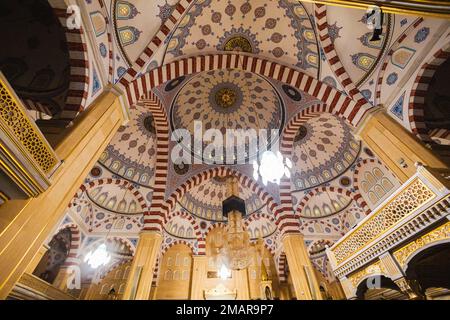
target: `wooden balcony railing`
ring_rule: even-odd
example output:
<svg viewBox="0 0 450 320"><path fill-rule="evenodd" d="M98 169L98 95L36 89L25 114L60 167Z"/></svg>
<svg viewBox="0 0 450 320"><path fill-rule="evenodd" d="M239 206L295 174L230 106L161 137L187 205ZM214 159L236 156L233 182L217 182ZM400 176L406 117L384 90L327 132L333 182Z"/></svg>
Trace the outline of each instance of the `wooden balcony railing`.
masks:
<svg viewBox="0 0 450 320"><path fill-rule="evenodd" d="M24 106L2 73L0 71L0 167L27 197L34 197L45 191L50 184L50 178L60 162L56 154L32 119L31 121Z"/></svg>
<svg viewBox="0 0 450 320"><path fill-rule="evenodd" d="M328 250L327 253L334 271L339 276L347 274L368 263L384 252L404 241L441 218L450 214L450 183L449 176L450 172L433 170L418 165L416 174L405 183L392 195Z"/></svg>
<svg viewBox="0 0 450 320"><path fill-rule="evenodd" d="M9 296L9 298L23 300L76 300L76 298L69 294L64 292L41 279L33 275L28 273L24 273L20 279L16 284Z"/></svg>

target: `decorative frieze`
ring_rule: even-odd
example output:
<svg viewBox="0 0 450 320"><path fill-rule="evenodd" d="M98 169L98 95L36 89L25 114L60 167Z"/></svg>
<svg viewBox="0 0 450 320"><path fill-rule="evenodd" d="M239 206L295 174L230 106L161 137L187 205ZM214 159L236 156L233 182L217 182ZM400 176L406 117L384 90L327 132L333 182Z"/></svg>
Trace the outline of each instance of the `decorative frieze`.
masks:
<svg viewBox="0 0 450 320"><path fill-rule="evenodd" d="M60 162L54 151L33 121L28 116L25 108L6 79L0 71L0 169L4 171L11 180L15 183L22 193L29 197L34 197L45 191L50 185L50 177L57 167Z"/></svg>
<svg viewBox="0 0 450 320"><path fill-rule="evenodd" d="M450 222L448 222L431 231L426 234L395 251L393 254L395 258L401 266L404 269L409 258L415 253L424 247L430 244L443 240L450 239Z"/></svg>
<svg viewBox="0 0 450 320"><path fill-rule="evenodd" d="M436 196L420 179L415 179L400 193L382 208L376 212L367 220L353 231L336 245L332 250L338 264L342 263L346 259L372 241L378 236L387 231L399 221L416 210Z"/></svg>

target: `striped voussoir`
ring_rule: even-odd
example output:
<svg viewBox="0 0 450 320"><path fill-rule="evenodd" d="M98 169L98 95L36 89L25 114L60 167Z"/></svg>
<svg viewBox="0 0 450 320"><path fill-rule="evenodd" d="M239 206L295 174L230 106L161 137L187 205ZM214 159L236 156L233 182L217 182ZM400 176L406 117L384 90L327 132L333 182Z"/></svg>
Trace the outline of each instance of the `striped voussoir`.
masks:
<svg viewBox="0 0 450 320"><path fill-rule="evenodd" d="M116 236L112 236L107 239L108 243L113 243L114 241L124 245L127 247L132 254L134 256L136 249L135 245L127 238Z"/></svg>
<svg viewBox="0 0 450 320"><path fill-rule="evenodd" d="M154 69L143 75L130 83L122 86L127 95L130 105L134 105L140 100L153 88L168 81L182 76L205 71L234 68L255 73L259 75L281 81L315 97L330 106L331 109L335 110L335 113L348 120L353 126L357 126L364 116L373 106L363 101L356 101L338 90L294 68L249 54L239 53L216 53L218 54L200 55L183 58Z"/></svg>
<svg viewBox="0 0 450 320"><path fill-rule="evenodd" d="M384 61L380 69L377 82L375 88L374 106L381 103L380 99L381 97L381 90L383 83L385 73L388 65L390 64L392 56L399 47L408 36L408 35L413 34L413 31L417 29L423 22L423 18L419 18L413 22L397 39L390 49L386 56L384 57Z"/></svg>
<svg viewBox="0 0 450 320"><path fill-rule="evenodd" d="M188 191L196 186L200 185L203 182L215 177L220 177L233 176L237 177L241 185L250 189L260 198L262 202L267 204L269 210L276 216L278 215L278 205L270 194L255 181L237 170L227 167L217 167L206 170L191 177L177 188L168 199L166 203L167 214L174 208L176 204L184 195Z"/></svg>
<svg viewBox="0 0 450 320"><path fill-rule="evenodd" d="M160 267L160 263L162 258L162 254L160 253L159 253L155 263L155 266L153 271L152 286L156 287L158 282Z"/></svg>
<svg viewBox="0 0 450 320"><path fill-rule="evenodd" d="M58 233L63 230L68 229L70 230L71 237L69 249L66 260L65 261L62 266L64 267L75 266L79 266L80 264L80 259L78 258L81 241L81 235L79 229L77 225L73 223L69 223L71 224L66 224L60 227Z"/></svg>
<svg viewBox="0 0 450 320"><path fill-rule="evenodd" d="M445 44L431 56L429 60L422 65L416 77L411 91L409 100L408 113L411 129L412 132L420 139L427 142L431 142L431 139L429 135L429 130L426 125L424 119L425 98L431 81L432 81L434 74L441 64L445 62L450 56L450 37L447 37Z"/></svg>
<svg viewBox="0 0 450 320"><path fill-rule="evenodd" d="M87 47L83 27L77 28L70 30L67 26L67 20L72 14L67 12L68 7L64 0L49 0L49 4L52 6L53 10L65 32L69 57L70 67L69 88L64 109L61 115L61 118L66 119L73 119L77 116L79 112L83 111L85 106L89 90L89 65Z"/></svg>
<svg viewBox="0 0 450 320"><path fill-rule="evenodd" d="M226 228L227 224L220 222L217 222L210 224L208 228L205 233L205 238L207 238L207 237L211 231L217 228Z"/></svg>
<svg viewBox="0 0 450 320"><path fill-rule="evenodd" d="M279 281L282 282L286 282L287 280L287 259L285 253L281 253L278 259L278 271Z"/></svg>
<svg viewBox="0 0 450 320"><path fill-rule="evenodd" d="M81 197L83 193L90 189L92 189L98 186L109 185L123 186L127 188L132 194L135 198L139 204L143 213L147 213L148 209L146 202L144 198L137 188L136 189L130 181L121 179L105 178L100 179L92 180L80 186L80 187L75 194L69 206L70 207L76 204Z"/></svg>
<svg viewBox="0 0 450 320"><path fill-rule="evenodd" d="M180 211L173 211L168 214L168 215L164 217L164 225L165 225L173 218L178 216L189 221L190 224L192 225L197 242L197 249L198 247L197 254L199 255L203 255L205 254L206 246L205 240L200 230L200 228L196 219L194 219L192 215L186 212Z"/></svg>
<svg viewBox="0 0 450 320"><path fill-rule="evenodd" d="M182 16L186 11L193 0L180 0L176 6L171 15L166 21L162 23L157 33L153 37L147 46L138 58L133 62L131 66L124 75L120 81L120 83L126 86L135 79L145 65L153 56L164 42L165 40L175 29Z"/></svg>
<svg viewBox="0 0 450 320"><path fill-rule="evenodd" d="M193 255L194 253L195 255L196 251L192 242L190 241L179 239L176 240L171 242L172 243L166 244L164 241L164 245L162 247L161 254L162 256L171 248L176 245L182 244L188 246L191 250Z"/></svg>
<svg viewBox="0 0 450 320"><path fill-rule="evenodd" d="M440 144L449 145L450 145L450 130L446 129L441 129L437 128L439 129L434 129L429 132L429 134L430 138L434 140L437 139L439 140Z"/></svg>
<svg viewBox="0 0 450 320"><path fill-rule="evenodd" d="M244 223L247 228L249 226L251 222L256 221L262 218L267 219L272 222L275 223L275 218L274 220L273 216L263 213L253 213L245 219Z"/></svg>
<svg viewBox="0 0 450 320"><path fill-rule="evenodd" d="M309 120L318 116L323 113L333 113L331 106L321 103L310 106L302 110L293 117L291 119L287 124L283 131L281 141L281 145L280 152L286 157L290 159L292 155L294 139L301 125ZM278 220L278 228L282 234L289 233L298 233L300 229L298 217L295 215L292 202L291 189L291 180L288 178L282 178L279 186L280 194L280 216Z"/></svg>
<svg viewBox="0 0 450 320"><path fill-rule="evenodd" d="M345 196L352 199L357 203L360 208L364 210L367 216L371 212L370 209L360 193L353 192L349 190L338 187L330 186L323 186L312 189L308 194L306 194L299 204L297 208L297 214L300 215L305 206L309 200L315 196L320 193L327 192L334 192Z"/></svg>
<svg viewBox="0 0 450 320"><path fill-rule="evenodd" d="M52 116L52 114L47 104L43 103L44 102L37 101L30 99L23 99L22 101L27 110L32 110L47 114L47 115Z"/></svg>
<svg viewBox="0 0 450 320"><path fill-rule="evenodd" d="M313 240L308 247L308 252L310 255L314 253L312 251L313 249L313 248L318 246L325 247L327 246L331 248L334 243L333 241L326 239L320 239L316 240Z"/></svg>
<svg viewBox="0 0 450 320"><path fill-rule="evenodd" d="M165 194L167 178L169 155L169 135L168 118L165 110L157 97L153 92L147 91L142 100L141 103L152 113L156 128L157 144L155 170L154 186L153 191L152 200L149 212L144 215L144 230L151 230L161 232L164 216L166 213Z"/></svg>
<svg viewBox="0 0 450 320"><path fill-rule="evenodd" d="M364 104L368 103L366 99L355 85L346 71L335 49L335 47L329 35L329 32L327 18L327 9L326 5L319 4L315 4L315 16L316 24L319 35L319 40L331 69L336 77L342 85L345 92L354 100Z"/></svg>

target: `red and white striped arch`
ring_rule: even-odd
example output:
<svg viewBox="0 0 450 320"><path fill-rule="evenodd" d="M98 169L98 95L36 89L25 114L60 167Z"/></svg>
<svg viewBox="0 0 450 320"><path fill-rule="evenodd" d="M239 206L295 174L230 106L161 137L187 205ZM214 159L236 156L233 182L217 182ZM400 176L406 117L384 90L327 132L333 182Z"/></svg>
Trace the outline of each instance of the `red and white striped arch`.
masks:
<svg viewBox="0 0 450 320"><path fill-rule="evenodd" d="M294 87L317 98L328 105L337 114L348 120L352 125L356 126L373 106L369 104L364 100L356 101L343 93L294 68L249 54L239 53L216 53L218 54L198 55L184 58L169 63L153 70L128 84L124 85L124 90L131 106L136 103L141 99L153 88L168 81L182 76L205 71L234 68L255 73L262 76L278 80Z"/></svg>
<svg viewBox="0 0 450 320"><path fill-rule="evenodd" d="M65 261L61 267L78 266L80 265L79 255L79 251L81 242L81 235L80 231L78 227L79 226L74 223L71 223L61 226L56 234L66 229L70 229L71 236L69 250L67 257Z"/></svg>
<svg viewBox="0 0 450 320"><path fill-rule="evenodd" d="M282 134L280 148L281 153L286 157L290 159L292 156L293 145L295 136L301 125L309 120L318 116L323 113L333 113L334 109L330 106L323 103L314 104L302 110L293 117L290 120L285 127ZM298 217L294 212L291 193L291 179L285 177L281 179L279 188L280 192L280 216L278 228L282 234L287 233L299 233L300 227Z"/></svg>
<svg viewBox="0 0 450 320"><path fill-rule="evenodd" d="M319 35L319 39L327 60L332 70L336 77L342 85L346 93L354 100L365 104L367 101L357 88L346 71L336 51L333 43L330 38L329 33L327 18L327 6L322 4L315 4L315 20Z"/></svg>
<svg viewBox="0 0 450 320"><path fill-rule="evenodd" d="M84 30L82 26L78 29L71 29L67 28L67 19L72 15L67 12L68 6L64 0L49 0L48 2L53 9L54 13L58 18L62 26L65 31L70 63L70 81L68 94L66 100L65 107L62 113L61 117L67 119L74 119L78 114L84 110L89 90L89 65L88 52Z"/></svg>
<svg viewBox="0 0 450 320"><path fill-rule="evenodd" d="M130 181L121 179L117 179L107 178L106 179L100 178L102 179L93 180L80 186L80 187L74 196L69 206L70 207L77 203L75 202L82 197L83 192L87 192L87 190L92 189L98 186L110 185L123 186L127 188L133 195L139 204L143 213L147 212L148 208L145 200L141 193L133 185Z"/></svg>
<svg viewBox="0 0 450 320"><path fill-rule="evenodd" d="M180 0L177 4L174 10L171 15L160 27L156 34L154 35L149 43L141 54L132 64L120 81L123 85L127 86L130 82L134 80L135 78L145 65L154 55L164 42L164 41L175 29L182 16L189 7L189 6L193 0Z"/></svg>
<svg viewBox="0 0 450 320"><path fill-rule="evenodd" d="M287 280L287 258L285 252L281 253L278 259L278 271L279 281L282 282L286 282Z"/></svg>
<svg viewBox="0 0 450 320"><path fill-rule="evenodd" d="M424 121L424 116L425 98L431 81L436 71L440 65L450 58L450 36L447 36L445 44L431 56L429 60L422 64L417 75L412 89L410 94L408 110L409 119L411 127L411 131L419 138L424 141L431 142L429 131Z"/></svg>
<svg viewBox="0 0 450 320"><path fill-rule="evenodd" d="M181 217L184 219L188 220L190 224L191 224L195 234L195 236L197 240L197 248L198 246L197 254L202 255L206 254L205 253L205 240L200 230L200 228L195 218L190 214L186 212L178 211L173 211L175 212L171 212L166 216L164 218L164 225L166 225L169 221L175 217Z"/></svg>
<svg viewBox="0 0 450 320"><path fill-rule="evenodd" d="M162 247L161 253L161 257L171 248L176 245L182 244L188 246L191 250L193 255L194 253L195 255L195 249L192 243L192 242L186 240L178 239L177 240L170 242L172 243L166 244L164 243Z"/></svg>
<svg viewBox="0 0 450 320"><path fill-rule="evenodd" d="M184 195L188 191L196 186L200 185L203 182L215 177L221 177L232 176L237 177L241 185L251 189L262 201L262 202L267 204L269 210L277 217L278 211L278 205L269 193L255 181L239 171L231 168L221 166L223 167L216 167L206 170L191 177L179 186L168 199L166 209L168 213L174 208L176 204Z"/></svg>
<svg viewBox="0 0 450 320"><path fill-rule="evenodd" d="M377 105L381 103L380 99L381 97L381 90L385 73L388 66L391 62L392 55L394 54L396 50L400 47L402 43L408 36L410 34L420 26L423 22L423 18L419 18L413 23L399 36L395 42L391 47L388 53L384 58L384 61L380 69L377 82L375 87L375 91L374 104Z"/></svg>
<svg viewBox="0 0 450 320"><path fill-rule="evenodd" d="M167 179L169 156L169 133L168 118L165 110L158 98L153 92L147 91L142 98L144 98L141 102L152 114L155 122L157 141L155 171L155 176L153 190L152 201L149 212L144 217L144 230L151 230L161 232L164 217L167 212L165 201L165 194Z"/></svg>
<svg viewBox="0 0 450 320"><path fill-rule="evenodd" d="M328 192L337 193L345 196L352 199L357 203L359 207L363 209L367 216L371 212L369 207L365 201L360 193L356 193L349 190L338 187L330 186L323 186L312 189L307 195L306 193L305 197L301 201L298 206L296 211L299 216L301 212L310 199L322 192Z"/></svg>

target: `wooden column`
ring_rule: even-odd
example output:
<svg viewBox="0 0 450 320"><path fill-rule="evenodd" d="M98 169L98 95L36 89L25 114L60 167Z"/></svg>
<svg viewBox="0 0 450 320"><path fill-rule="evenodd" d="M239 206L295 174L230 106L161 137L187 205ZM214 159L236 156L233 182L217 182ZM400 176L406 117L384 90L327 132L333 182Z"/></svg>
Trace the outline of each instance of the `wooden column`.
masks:
<svg viewBox="0 0 450 320"><path fill-rule="evenodd" d="M30 274L33 274L34 271L41 261L42 259L49 249L50 248L46 245L42 245L39 249L38 251L33 258L30 263L27 267L25 271L26 272Z"/></svg>
<svg viewBox="0 0 450 320"><path fill-rule="evenodd" d="M445 163L435 155L416 137L388 115L382 108L378 107L365 118L359 126L356 133L379 158L383 162L390 168L403 183L416 173L415 163L419 162L427 166L434 168L446 168Z"/></svg>
<svg viewBox="0 0 450 320"><path fill-rule="evenodd" d="M250 293L248 279L248 274L247 269L243 269L245 270L232 270L232 276L234 280L235 286L237 290L237 300L249 300L250 298Z"/></svg>
<svg viewBox="0 0 450 320"><path fill-rule="evenodd" d="M283 238L283 244L289 268L290 273L294 287L297 300L321 300L320 290L317 279L316 279L312 264L309 258L306 247L304 242L303 235L299 234L286 234Z"/></svg>
<svg viewBox="0 0 450 320"><path fill-rule="evenodd" d="M71 199L120 126L124 123L125 115L117 92L108 91L101 95L75 122L63 140L55 149L58 157L64 161L52 176L51 185L47 190L36 198L24 200L12 200L0 206L0 299L5 299L15 284L31 262L54 227L62 217Z"/></svg>
<svg viewBox="0 0 450 320"><path fill-rule="evenodd" d="M149 300L152 286L153 274L158 254L161 248L161 244L163 239L162 235L158 232L152 231L143 231L140 236L135 256L131 268L124 295L123 296L123 300Z"/></svg>
<svg viewBox="0 0 450 320"><path fill-rule="evenodd" d="M204 300L203 291L205 287L205 283L207 275L207 264L208 258L204 255L193 255L193 263L191 281L191 285L190 300Z"/></svg>

